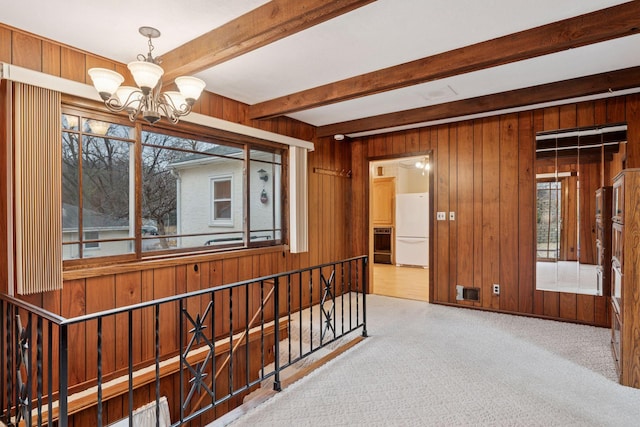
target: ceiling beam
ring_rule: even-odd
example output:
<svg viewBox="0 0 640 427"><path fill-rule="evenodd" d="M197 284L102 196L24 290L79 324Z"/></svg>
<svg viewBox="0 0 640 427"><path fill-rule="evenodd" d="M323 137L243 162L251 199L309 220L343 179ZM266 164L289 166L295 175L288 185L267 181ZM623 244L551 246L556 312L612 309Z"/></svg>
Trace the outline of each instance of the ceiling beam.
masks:
<svg viewBox="0 0 640 427"><path fill-rule="evenodd" d="M638 33L640 29L640 1L634 1L571 18L442 53L309 89L252 105L249 109L249 117L253 119L265 119L383 92L510 63Z"/></svg>
<svg viewBox="0 0 640 427"><path fill-rule="evenodd" d="M380 115L318 127L316 131L317 138L339 134L348 134L407 125L502 110L530 105L604 93L610 91L616 91L640 87L640 66L577 78L463 100Z"/></svg>
<svg viewBox="0 0 640 427"><path fill-rule="evenodd" d="M318 0L273 0L161 56L164 70L163 83L172 82L177 76L193 74L241 55L311 27L375 1L376 0L338 0L334 1Z"/></svg>

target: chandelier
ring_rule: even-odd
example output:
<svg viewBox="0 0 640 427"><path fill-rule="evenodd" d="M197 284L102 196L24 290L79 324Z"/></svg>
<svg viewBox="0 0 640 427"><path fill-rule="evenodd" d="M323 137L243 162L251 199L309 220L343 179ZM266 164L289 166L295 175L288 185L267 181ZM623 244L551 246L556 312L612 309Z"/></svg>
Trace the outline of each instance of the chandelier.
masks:
<svg viewBox="0 0 640 427"><path fill-rule="evenodd" d="M160 59L152 56L153 47L152 38L160 37L160 32L155 28L143 26L139 30L140 34L148 38L148 44L149 50L147 55L139 54L136 61L130 62L127 66L131 73L135 82L138 87L126 86L120 86L125 79L122 75L112 70L101 68L90 68L88 72L96 89L110 111L117 112L124 111L128 113L130 121L134 121L140 116L153 125L164 116L173 123L177 123L180 117L189 114L195 102L199 97L205 86L204 82L197 78L189 76L183 76L175 78L175 83L179 90L162 92L162 76L164 71L160 65Z"/></svg>

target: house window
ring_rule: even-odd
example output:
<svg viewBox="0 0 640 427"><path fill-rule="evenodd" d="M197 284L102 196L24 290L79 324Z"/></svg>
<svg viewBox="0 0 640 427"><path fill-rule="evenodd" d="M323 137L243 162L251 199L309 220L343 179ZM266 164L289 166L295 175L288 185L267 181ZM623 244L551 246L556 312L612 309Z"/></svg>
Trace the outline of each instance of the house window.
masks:
<svg viewBox="0 0 640 427"><path fill-rule="evenodd" d="M67 265L81 264L83 258L120 256L123 260L132 260L169 253L239 249L247 247L282 244L282 224L282 150L270 144L261 145L254 140L235 141L232 135L226 135L224 140L197 133L190 127L187 133L175 126L165 129L161 126L133 125L125 120L64 106L62 115L63 165L63 250Z"/></svg>
<svg viewBox="0 0 640 427"><path fill-rule="evenodd" d="M94 240L99 240L99 232L97 231L88 231L84 232L84 249L99 249L100 247L100 242Z"/></svg>
<svg viewBox="0 0 640 427"><path fill-rule="evenodd" d="M233 182L231 176L225 176L221 177L215 177L210 179L211 199L211 208L210 221L213 226L233 226L232 209L233 202L232 195Z"/></svg>

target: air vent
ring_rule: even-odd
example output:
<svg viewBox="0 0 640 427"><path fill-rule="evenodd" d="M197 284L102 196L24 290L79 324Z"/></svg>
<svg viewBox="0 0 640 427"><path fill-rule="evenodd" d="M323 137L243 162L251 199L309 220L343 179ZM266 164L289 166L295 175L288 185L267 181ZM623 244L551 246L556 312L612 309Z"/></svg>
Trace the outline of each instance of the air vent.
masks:
<svg viewBox="0 0 640 427"><path fill-rule="evenodd" d="M480 302L480 288L472 287L465 287L461 285L457 285L456 288L457 293L456 300L461 301L471 301Z"/></svg>

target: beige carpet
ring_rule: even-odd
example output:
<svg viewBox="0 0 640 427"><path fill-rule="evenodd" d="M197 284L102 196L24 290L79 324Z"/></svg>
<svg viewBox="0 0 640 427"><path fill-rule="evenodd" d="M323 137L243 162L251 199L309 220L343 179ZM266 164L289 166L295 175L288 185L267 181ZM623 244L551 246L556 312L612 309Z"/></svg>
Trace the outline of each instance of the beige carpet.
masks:
<svg viewBox="0 0 640 427"><path fill-rule="evenodd" d="M572 426L640 426L640 390L623 387L615 382L615 373L609 347L609 330L600 328L447 307L374 295L367 297L369 338L352 349L247 413L230 425L236 426Z"/></svg>

